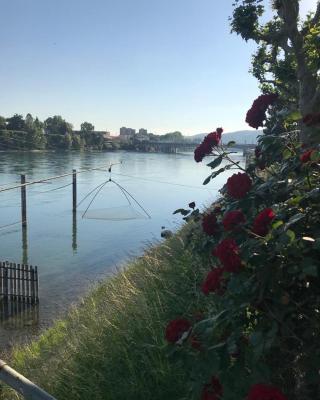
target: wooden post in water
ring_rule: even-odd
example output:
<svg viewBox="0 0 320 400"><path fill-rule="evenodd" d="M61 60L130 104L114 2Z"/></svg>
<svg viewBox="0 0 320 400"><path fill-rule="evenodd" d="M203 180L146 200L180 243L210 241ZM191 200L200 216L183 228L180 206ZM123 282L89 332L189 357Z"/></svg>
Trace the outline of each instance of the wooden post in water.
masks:
<svg viewBox="0 0 320 400"><path fill-rule="evenodd" d="M72 179L73 195L73 213L75 213L77 208L77 173L75 169L73 169Z"/></svg>
<svg viewBox="0 0 320 400"><path fill-rule="evenodd" d="M26 228L27 224L27 218L26 201L26 185L25 187L26 180L26 176L23 174L21 174L21 203L22 227L25 228Z"/></svg>

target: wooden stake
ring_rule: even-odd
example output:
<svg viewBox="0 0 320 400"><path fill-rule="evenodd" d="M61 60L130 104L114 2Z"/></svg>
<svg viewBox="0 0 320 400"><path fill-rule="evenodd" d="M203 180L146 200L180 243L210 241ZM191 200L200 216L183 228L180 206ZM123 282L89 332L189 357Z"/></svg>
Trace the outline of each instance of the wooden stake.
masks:
<svg viewBox="0 0 320 400"><path fill-rule="evenodd" d="M23 173L21 176L21 201L22 223L22 227L26 227L27 225L27 217L26 200L26 187L25 185L26 181L26 177Z"/></svg>
<svg viewBox="0 0 320 400"><path fill-rule="evenodd" d="M72 180L73 186L72 184L73 190L73 211L75 214L77 207L77 173L75 169L73 169L72 178L73 178Z"/></svg>

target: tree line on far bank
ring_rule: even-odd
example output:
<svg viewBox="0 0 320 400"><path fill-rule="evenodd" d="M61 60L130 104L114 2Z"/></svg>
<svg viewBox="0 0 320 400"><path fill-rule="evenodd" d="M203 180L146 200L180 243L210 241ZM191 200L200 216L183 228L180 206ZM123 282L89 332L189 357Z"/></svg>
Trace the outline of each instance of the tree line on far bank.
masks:
<svg viewBox="0 0 320 400"><path fill-rule="evenodd" d="M102 133L95 132L93 124L86 122L82 123L79 131L74 131L72 124L68 122L58 115L48 118L43 122L28 113L25 118L21 115L15 113L12 117L8 118L0 116L0 150L9 150L59 149L70 150L93 149L100 150L107 149L111 150L117 145L105 141Z"/></svg>

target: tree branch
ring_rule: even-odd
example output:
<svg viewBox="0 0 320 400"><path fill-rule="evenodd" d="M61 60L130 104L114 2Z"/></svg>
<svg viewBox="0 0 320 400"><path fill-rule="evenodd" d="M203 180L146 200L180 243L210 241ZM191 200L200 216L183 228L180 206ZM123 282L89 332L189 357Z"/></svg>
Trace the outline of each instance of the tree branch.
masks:
<svg viewBox="0 0 320 400"><path fill-rule="evenodd" d="M317 8L314 16L311 21L311 25L312 27L316 25L319 21L320 23L320 1L318 1L317 6Z"/></svg>

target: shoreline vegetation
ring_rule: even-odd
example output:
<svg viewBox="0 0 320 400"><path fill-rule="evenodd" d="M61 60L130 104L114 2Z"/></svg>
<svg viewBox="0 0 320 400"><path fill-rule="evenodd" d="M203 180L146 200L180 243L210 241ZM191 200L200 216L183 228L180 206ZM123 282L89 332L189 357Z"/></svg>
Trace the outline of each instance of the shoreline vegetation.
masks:
<svg viewBox="0 0 320 400"><path fill-rule="evenodd" d="M27 345L12 350L10 365L22 374L60 400L66 399L118 399L174 399L187 397L186 372L179 362L173 362L168 357L163 328L169 320L182 313L192 320L202 308L203 297L198 295L197 289L203 277L205 264L209 261L188 246L190 235L202 235L193 222L186 225L169 239L147 249L142 256L130 262L124 270L98 284L77 306L71 308L66 318L57 321L36 340ZM17 394L10 388L2 387L0 399L18 399Z"/></svg>
<svg viewBox="0 0 320 400"><path fill-rule="evenodd" d="M72 150L99 150L112 151L117 150L140 151L144 149L143 143L151 140L156 142L162 139L170 141L179 140L183 140L184 138L181 132L173 132L162 135L156 135L152 133L111 136L109 131L96 131L94 125L88 122L82 122L80 130L74 130L72 124L63 119L59 114L48 118L43 122L28 113L24 119L23 115L15 114L11 117L7 118L0 116L0 151L13 151Z"/></svg>

